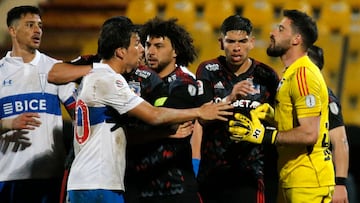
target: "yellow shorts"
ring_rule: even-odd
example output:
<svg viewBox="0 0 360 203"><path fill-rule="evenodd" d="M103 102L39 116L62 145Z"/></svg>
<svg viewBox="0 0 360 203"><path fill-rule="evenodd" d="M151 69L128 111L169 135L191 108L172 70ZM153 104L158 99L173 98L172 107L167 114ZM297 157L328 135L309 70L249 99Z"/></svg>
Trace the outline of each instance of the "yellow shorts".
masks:
<svg viewBox="0 0 360 203"><path fill-rule="evenodd" d="M278 199L278 203L329 203L332 201L332 197L334 190L334 186L325 186L327 187L311 188L292 188L280 189L282 190L282 194L280 194Z"/></svg>

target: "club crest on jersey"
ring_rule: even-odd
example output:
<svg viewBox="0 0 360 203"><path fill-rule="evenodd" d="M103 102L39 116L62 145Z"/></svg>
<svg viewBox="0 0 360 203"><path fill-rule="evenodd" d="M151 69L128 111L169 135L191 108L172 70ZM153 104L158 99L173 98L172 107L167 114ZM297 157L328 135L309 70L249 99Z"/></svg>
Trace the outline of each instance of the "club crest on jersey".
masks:
<svg viewBox="0 0 360 203"><path fill-rule="evenodd" d="M308 95L307 95L305 99L306 105L306 106L310 108L315 106L316 102L314 95L310 94Z"/></svg>
<svg viewBox="0 0 360 203"><path fill-rule="evenodd" d="M208 64L204 67L209 71L217 71L221 68L219 68L219 64Z"/></svg>

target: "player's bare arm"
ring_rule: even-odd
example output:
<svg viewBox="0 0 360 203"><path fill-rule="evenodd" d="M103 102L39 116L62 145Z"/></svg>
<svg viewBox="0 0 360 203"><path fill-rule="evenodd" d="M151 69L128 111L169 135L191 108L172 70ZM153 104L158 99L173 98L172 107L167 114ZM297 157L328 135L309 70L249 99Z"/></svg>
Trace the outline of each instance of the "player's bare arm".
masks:
<svg viewBox="0 0 360 203"><path fill-rule="evenodd" d="M233 113L227 110L233 109L233 106L230 105L230 102L218 103L207 103L198 108L184 109L175 109L160 107L154 107L150 104L148 102L144 101L136 107L130 111L129 110L129 115L137 117L150 124L155 125L163 124L168 123L179 123L187 121L196 119L198 118L206 120L213 120L217 119L220 120L227 121L226 115L227 116L233 115Z"/></svg>
<svg viewBox="0 0 360 203"><path fill-rule="evenodd" d="M56 84L63 84L74 81L86 75L92 69L90 65L74 65L67 63L56 63L49 72L48 75L48 82Z"/></svg>
<svg viewBox="0 0 360 203"><path fill-rule="evenodd" d="M299 118L299 126L287 131L280 131L277 136L277 143L283 145L289 144L310 145L314 145L317 141L320 123L320 116L315 116L317 117L313 117Z"/></svg>
<svg viewBox="0 0 360 203"><path fill-rule="evenodd" d="M332 145L333 159L335 167L335 173L336 177L348 178L349 156L349 148L347 139L346 135L346 131L344 126L340 126L335 128L334 128L329 131L329 134ZM347 190L346 185L336 184L335 189L333 196L332 202L335 203L339 203L348 202Z"/></svg>

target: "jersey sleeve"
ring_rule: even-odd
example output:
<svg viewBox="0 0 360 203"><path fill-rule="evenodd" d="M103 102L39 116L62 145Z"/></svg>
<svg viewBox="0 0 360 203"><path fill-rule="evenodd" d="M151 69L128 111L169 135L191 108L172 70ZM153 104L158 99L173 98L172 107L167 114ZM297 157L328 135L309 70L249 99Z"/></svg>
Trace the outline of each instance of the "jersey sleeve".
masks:
<svg viewBox="0 0 360 203"><path fill-rule="evenodd" d="M214 97L213 87L211 82L212 80L210 72L208 71L206 67L207 63L201 63L198 68L196 73L196 77L198 86L198 103L201 104L211 101Z"/></svg>
<svg viewBox="0 0 360 203"><path fill-rule="evenodd" d="M295 105L296 111L298 118L310 117L313 116L319 116L321 111L321 85L317 77L313 72L308 69L304 67L300 67L293 76L291 87L292 100L293 100Z"/></svg>
<svg viewBox="0 0 360 203"><path fill-rule="evenodd" d="M68 111L74 109L75 107L76 96L75 95L76 90L76 86L74 82L71 82L64 85L59 85L59 88L58 95L61 101L64 105L65 107Z"/></svg>
<svg viewBox="0 0 360 203"><path fill-rule="evenodd" d="M106 105L112 107L117 110L120 114L124 114L134 108L142 102L145 101L133 92L129 87L125 79L120 75L116 75L119 77L114 77L100 80L96 82L96 86L95 95L96 99L97 99Z"/></svg>
<svg viewBox="0 0 360 203"><path fill-rule="evenodd" d="M328 89L329 95L329 130L333 129L340 126L344 126L344 123L342 114L341 105L339 100L335 95L332 90Z"/></svg>

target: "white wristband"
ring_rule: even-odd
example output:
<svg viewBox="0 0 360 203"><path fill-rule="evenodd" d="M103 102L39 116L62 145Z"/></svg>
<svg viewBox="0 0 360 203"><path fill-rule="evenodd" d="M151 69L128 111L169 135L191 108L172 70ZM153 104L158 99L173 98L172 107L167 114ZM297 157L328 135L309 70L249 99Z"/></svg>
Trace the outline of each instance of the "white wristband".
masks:
<svg viewBox="0 0 360 203"><path fill-rule="evenodd" d="M2 119L1 122L1 128L3 129L12 130L13 128L12 124L14 119Z"/></svg>

